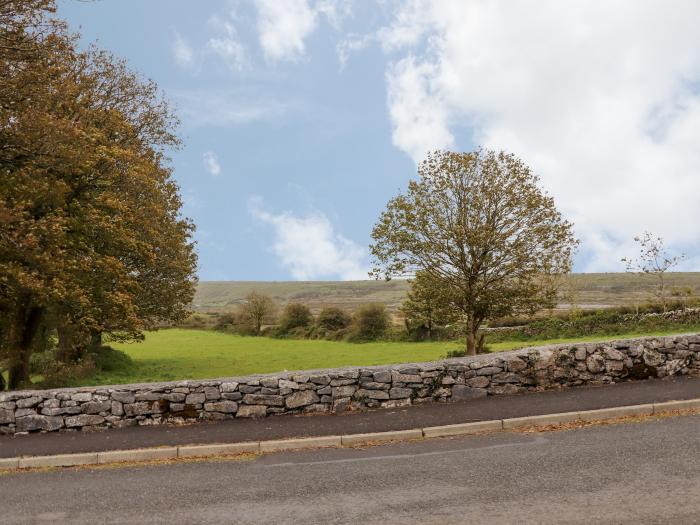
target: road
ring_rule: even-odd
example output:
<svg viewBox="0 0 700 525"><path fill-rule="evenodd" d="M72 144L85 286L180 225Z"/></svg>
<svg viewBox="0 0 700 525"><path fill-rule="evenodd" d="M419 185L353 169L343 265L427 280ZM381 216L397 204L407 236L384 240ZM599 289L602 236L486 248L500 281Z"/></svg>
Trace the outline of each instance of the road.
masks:
<svg viewBox="0 0 700 525"><path fill-rule="evenodd" d="M102 469L68 469L55 471L18 473L0 476L0 520L4 525L49 522L86 524L109 523L170 524L241 523L349 523L378 524L525 523L700 523L700 416L687 416L640 423L595 426L576 430L532 434L510 433L399 443L360 449L324 449L273 454L245 461L216 461Z"/></svg>

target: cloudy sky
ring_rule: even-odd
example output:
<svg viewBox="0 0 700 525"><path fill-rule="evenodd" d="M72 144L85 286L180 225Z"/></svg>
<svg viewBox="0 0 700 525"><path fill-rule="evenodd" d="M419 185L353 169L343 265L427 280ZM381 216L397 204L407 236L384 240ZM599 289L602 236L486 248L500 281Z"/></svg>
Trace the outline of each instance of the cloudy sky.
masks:
<svg viewBox="0 0 700 525"><path fill-rule="evenodd" d="M700 2L691 0L581 2L560 0L544 1L241 0L198 2L183 0L60 0L60 13L90 41L96 41L157 82L178 108L185 147L172 158L185 203L185 214L196 221L201 279L300 280L366 278L370 229L389 198L403 190L425 152L439 147L467 151L479 145L513 152L534 168L581 240L575 271L622 271L621 257L635 253L632 238L646 229L665 237L672 250L689 255L683 269L700 270Z"/></svg>

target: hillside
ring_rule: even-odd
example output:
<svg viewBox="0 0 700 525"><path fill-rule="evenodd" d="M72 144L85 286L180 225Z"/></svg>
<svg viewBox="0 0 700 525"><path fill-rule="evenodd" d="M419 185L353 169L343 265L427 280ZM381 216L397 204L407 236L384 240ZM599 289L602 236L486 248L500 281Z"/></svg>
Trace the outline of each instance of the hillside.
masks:
<svg viewBox="0 0 700 525"><path fill-rule="evenodd" d="M253 290L270 295L281 305L291 301L305 303L315 311L326 305L340 306L351 310L361 303L380 302L385 304L394 312L404 299L408 286L405 280L379 281L282 281L276 282L254 281L200 281L194 301L195 310L205 312L230 310L241 303L246 294ZM580 307L600 307L648 302L651 298L656 282L653 277L626 273L571 274L566 289L574 291L575 301ZM695 296L700 295L700 272L684 273L669 273L666 278L670 287L692 289ZM566 307L569 302L568 298L562 297L561 306Z"/></svg>

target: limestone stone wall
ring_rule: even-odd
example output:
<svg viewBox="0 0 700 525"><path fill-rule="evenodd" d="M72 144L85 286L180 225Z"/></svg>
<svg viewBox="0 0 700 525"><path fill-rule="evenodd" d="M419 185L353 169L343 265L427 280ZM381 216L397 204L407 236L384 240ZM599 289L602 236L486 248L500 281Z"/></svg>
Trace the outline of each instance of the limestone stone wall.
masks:
<svg viewBox="0 0 700 525"><path fill-rule="evenodd" d="M604 343L565 344L432 362L282 373L250 377L46 390L31 390L0 393L0 433L11 434L44 431L91 430L101 428L190 422L301 413L333 413L370 408L388 408L428 402L465 401L492 395L510 394L568 386L609 383L624 380L689 374L700 375L700 334L612 341Z"/></svg>

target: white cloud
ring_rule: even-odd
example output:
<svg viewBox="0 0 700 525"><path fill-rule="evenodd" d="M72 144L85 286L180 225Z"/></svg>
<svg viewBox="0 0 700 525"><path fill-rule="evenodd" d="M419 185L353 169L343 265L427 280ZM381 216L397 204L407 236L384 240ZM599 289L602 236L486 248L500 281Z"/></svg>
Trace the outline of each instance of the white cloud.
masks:
<svg viewBox="0 0 700 525"><path fill-rule="evenodd" d="M625 1L602 3L555 0L539 2L536 9L530 1L508 2L449 0L417 1L400 5L391 24L379 33L385 50L400 54L387 68L388 101L395 145L419 161L427 150L453 146L457 140L510 151L520 156L542 176L543 185L551 191L565 214L574 221L587 261L584 270L621 270L620 257L634 252L632 237L646 229L664 236L670 245L687 246L698 242L700 169L700 35L696 23L700 16L700 3L686 1L658 2Z"/></svg>
<svg viewBox="0 0 700 525"><path fill-rule="evenodd" d="M221 166L218 159L217 155L212 151L208 151L203 154L203 159L204 165L206 169L210 174L214 176L218 176L221 172Z"/></svg>
<svg viewBox="0 0 700 525"><path fill-rule="evenodd" d="M336 46L336 52L341 70L344 68L351 54L363 50L375 41L375 34L368 34L366 35L349 35L338 43Z"/></svg>
<svg viewBox="0 0 700 525"><path fill-rule="evenodd" d="M227 90L197 90L193 91L169 91L176 102L184 124L189 127L238 125L278 119L290 112L301 108L301 104L291 100L282 101L263 97L245 91Z"/></svg>
<svg viewBox="0 0 700 525"><path fill-rule="evenodd" d="M231 19L225 19L214 15L209 21L209 24L214 27L218 35L210 38L207 42L207 48L214 53L221 57L232 69L241 71L248 63L247 54L245 48L241 42L234 24L235 20L235 14L231 13Z"/></svg>
<svg viewBox="0 0 700 525"><path fill-rule="evenodd" d="M258 20L257 24L260 42L266 58L271 61L284 60L293 61L305 55L305 39L314 31L317 21L317 12L309 4L307 0L257 0L256 4Z"/></svg>
<svg viewBox="0 0 700 525"><path fill-rule="evenodd" d="M185 68L191 67L194 63L194 53L191 47L185 39L176 31L174 31L174 38L172 46L173 55L178 65Z"/></svg>
<svg viewBox="0 0 700 525"><path fill-rule="evenodd" d="M274 231L274 241L271 248L273 253L278 257L283 266L287 267L294 278L298 280L310 280L322 278L339 278L343 280L359 280L368 278L368 270L365 264L367 254L365 249L338 233L325 215L317 211L305 216L299 216L289 212L274 214L264 209L262 202L259 198L252 198L249 204L250 213L257 219L272 227Z"/></svg>

